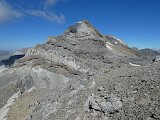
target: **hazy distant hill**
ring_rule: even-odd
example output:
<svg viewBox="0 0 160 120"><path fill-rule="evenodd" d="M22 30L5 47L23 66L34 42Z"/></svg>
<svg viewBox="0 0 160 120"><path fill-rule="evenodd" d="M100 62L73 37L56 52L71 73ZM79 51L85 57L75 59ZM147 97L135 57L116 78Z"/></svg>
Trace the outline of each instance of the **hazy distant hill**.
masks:
<svg viewBox="0 0 160 120"><path fill-rule="evenodd" d="M158 51L160 54L160 49L155 50Z"/></svg>
<svg viewBox="0 0 160 120"><path fill-rule="evenodd" d="M0 61L4 59L10 58L8 57L11 55L11 51L4 50L0 50Z"/></svg>
<svg viewBox="0 0 160 120"><path fill-rule="evenodd" d="M148 49L143 49L139 50L139 54L140 53L142 57L154 57L158 55L160 55L160 53L155 50L154 50L147 48Z"/></svg>
<svg viewBox="0 0 160 120"><path fill-rule="evenodd" d="M11 51L0 50L0 56L9 54L10 52Z"/></svg>

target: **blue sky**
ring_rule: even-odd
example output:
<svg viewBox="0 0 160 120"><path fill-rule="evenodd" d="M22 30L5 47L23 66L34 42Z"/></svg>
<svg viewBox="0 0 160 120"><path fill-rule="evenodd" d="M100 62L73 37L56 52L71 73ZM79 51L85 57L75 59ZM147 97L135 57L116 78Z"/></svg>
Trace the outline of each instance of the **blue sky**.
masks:
<svg viewBox="0 0 160 120"><path fill-rule="evenodd" d="M125 41L129 46L143 48L160 48L160 0L0 0L0 49L18 49L26 47L31 47L39 43L44 43L47 39L48 36L53 36L58 35L63 33L66 28L76 22L81 20L86 19L92 23L101 33L106 34L111 34L116 36Z"/></svg>

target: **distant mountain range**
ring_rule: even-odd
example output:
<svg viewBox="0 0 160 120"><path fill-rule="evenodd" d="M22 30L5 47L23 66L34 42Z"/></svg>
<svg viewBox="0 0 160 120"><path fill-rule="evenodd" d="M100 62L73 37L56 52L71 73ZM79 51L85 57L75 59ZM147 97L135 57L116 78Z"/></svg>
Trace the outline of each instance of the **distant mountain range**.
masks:
<svg viewBox="0 0 160 120"><path fill-rule="evenodd" d="M0 50L0 56L6 55L10 53L12 51Z"/></svg>
<svg viewBox="0 0 160 120"><path fill-rule="evenodd" d="M157 51L152 49L146 48L148 49L143 49L139 50L140 55L143 57L151 57L160 55L160 52Z"/></svg>
<svg viewBox="0 0 160 120"><path fill-rule="evenodd" d="M160 54L160 49L155 50L158 51Z"/></svg>
<svg viewBox="0 0 160 120"><path fill-rule="evenodd" d="M24 56L29 48L24 48L16 51L12 51L0 50L0 66L3 65L6 67L9 67L13 65L15 61L23 57L24 57Z"/></svg>
<svg viewBox="0 0 160 120"><path fill-rule="evenodd" d="M1 50L0 51L0 61L4 59L6 59L10 56L12 52L11 51Z"/></svg>

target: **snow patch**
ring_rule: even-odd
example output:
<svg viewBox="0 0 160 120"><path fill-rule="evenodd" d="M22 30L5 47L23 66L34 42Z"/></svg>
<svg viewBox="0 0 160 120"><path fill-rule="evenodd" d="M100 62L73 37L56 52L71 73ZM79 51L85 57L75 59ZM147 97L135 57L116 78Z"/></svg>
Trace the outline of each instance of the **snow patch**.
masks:
<svg viewBox="0 0 160 120"><path fill-rule="evenodd" d="M115 44L118 44L118 42L115 42Z"/></svg>
<svg viewBox="0 0 160 120"><path fill-rule="evenodd" d="M142 66L140 65L134 64L132 63L128 63L132 66L137 67Z"/></svg>
<svg viewBox="0 0 160 120"><path fill-rule="evenodd" d="M15 99L17 99L19 94L19 92L14 94L9 98L9 101L8 99L7 104L3 106L0 110L0 120L7 120L7 115L9 111L9 107L14 104Z"/></svg>
<svg viewBox="0 0 160 120"><path fill-rule="evenodd" d="M125 44L122 40L118 39L117 39L120 43L126 46L126 42Z"/></svg>
<svg viewBox="0 0 160 120"><path fill-rule="evenodd" d="M33 87L29 89L28 92L30 92L34 90L35 89L37 88Z"/></svg>
<svg viewBox="0 0 160 120"><path fill-rule="evenodd" d="M113 46L110 42L106 42L108 45Z"/></svg>
<svg viewBox="0 0 160 120"><path fill-rule="evenodd" d="M79 21L75 23L82 24L83 22L83 21Z"/></svg>
<svg viewBox="0 0 160 120"><path fill-rule="evenodd" d="M114 43L117 44L119 43L117 42L119 42L120 43L124 45L125 46L127 46L127 44L120 39L116 37L111 35L111 37L115 39L115 40L119 41Z"/></svg>
<svg viewBox="0 0 160 120"><path fill-rule="evenodd" d="M111 46L113 46L111 43L107 42L106 43L106 47L111 50L113 50Z"/></svg>

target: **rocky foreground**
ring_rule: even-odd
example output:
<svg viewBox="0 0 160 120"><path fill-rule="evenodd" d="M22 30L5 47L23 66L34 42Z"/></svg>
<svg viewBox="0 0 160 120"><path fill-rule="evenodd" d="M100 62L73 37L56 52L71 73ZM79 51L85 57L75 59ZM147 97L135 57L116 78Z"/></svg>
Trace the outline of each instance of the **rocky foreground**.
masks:
<svg viewBox="0 0 160 120"><path fill-rule="evenodd" d="M121 40L113 36L103 35L96 30L88 21L84 20L77 23L66 30L62 35L55 37L49 37L47 42L42 45L38 45L33 48L29 49L25 56L17 61L12 67L0 73L0 120L77 120L156 120L160 119L160 61L159 57L155 58L142 56L140 52L131 48Z"/></svg>

